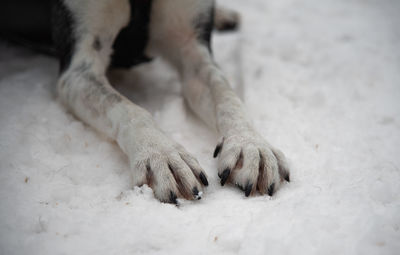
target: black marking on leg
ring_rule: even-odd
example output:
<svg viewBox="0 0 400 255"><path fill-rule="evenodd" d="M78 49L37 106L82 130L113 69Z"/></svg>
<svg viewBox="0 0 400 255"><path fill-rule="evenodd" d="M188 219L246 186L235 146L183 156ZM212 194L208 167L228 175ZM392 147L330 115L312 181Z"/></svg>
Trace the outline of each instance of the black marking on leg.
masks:
<svg viewBox="0 0 400 255"><path fill-rule="evenodd" d="M208 181L204 173L202 171L199 176L200 179L203 184L203 185L208 186Z"/></svg>
<svg viewBox="0 0 400 255"><path fill-rule="evenodd" d="M275 183L272 183L268 189L268 195L271 196L274 194Z"/></svg>
<svg viewBox="0 0 400 255"><path fill-rule="evenodd" d="M62 0L55 0L53 4L52 13L52 33L53 39L58 56L60 60L60 73L64 72L69 66L73 55L75 46L76 40L74 32L75 24L74 18L72 12L67 8Z"/></svg>
<svg viewBox="0 0 400 255"><path fill-rule="evenodd" d="M172 191L170 191L169 202L177 205L178 204L177 199L177 195Z"/></svg>
<svg viewBox="0 0 400 255"><path fill-rule="evenodd" d="M108 100L106 101L104 101L103 106L105 102L112 104L118 103L122 101L122 97L119 94L111 92L106 86L104 82L96 75L92 73L88 72L84 74L83 77L93 84L95 89L100 91L99 92Z"/></svg>
<svg viewBox="0 0 400 255"><path fill-rule="evenodd" d="M250 183L246 186L245 191L245 196L248 197L252 191L253 186L254 185Z"/></svg>
<svg viewBox="0 0 400 255"><path fill-rule="evenodd" d="M222 186L224 186L226 182L227 181L231 171L228 167L228 169L225 169L221 175L220 178L221 178L221 182L220 182Z"/></svg>
<svg viewBox="0 0 400 255"><path fill-rule="evenodd" d="M102 47L102 45L99 37L97 35L95 38L92 46L94 50L99 51L101 51Z"/></svg>
<svg viewBox="0 0 400 255"><path fill-rule="evenodd" d="M211 7L209 9L202 12L194 19L193 24L195 29L197 33L197 38L199 42L205 45L208 49L211 54L212 52L211 44L213 25L214 27L214 22L215 4L213 3Z"/></svg>

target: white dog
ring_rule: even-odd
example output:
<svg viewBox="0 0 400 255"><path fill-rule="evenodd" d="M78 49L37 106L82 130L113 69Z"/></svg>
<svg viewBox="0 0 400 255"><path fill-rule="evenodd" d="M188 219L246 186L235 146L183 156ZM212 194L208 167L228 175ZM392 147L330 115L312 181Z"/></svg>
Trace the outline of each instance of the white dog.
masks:
<svg viewBox="0 0 400 255"><path fill-rule="evenodd" d="M289 171L284 155L272 146L257 133L243 109L243 104L230 87L226 79L213 59L210 43L212 29L233 29L237 26L238 16L235 12L216 8L213 0L43 0L41 5L52 4L52 24L48 32L52 34L52 44L61 62L61 71L57 87L58 94L63 103L79 118L116 141L129 158L133 176L134 185L148 184L153 190L156 197L161 201L175 203L177 198L200 199L203 187L208 185L207 177L196 159L181 146L169 138L157 127L150 114L124 97L112 87L106 77L106 70L111 67L128 67L151 60L151 58L162 57L174 67L180 76L183 94L188 104L195 113L209 125L216 128L222 138L215 150L214 157L218 157L218 173L221 179L221 185L232 183L242 188L247 196L257 193L272 195L284 180L289 181ZM14 34L10 28L7 35Z"/></svg>

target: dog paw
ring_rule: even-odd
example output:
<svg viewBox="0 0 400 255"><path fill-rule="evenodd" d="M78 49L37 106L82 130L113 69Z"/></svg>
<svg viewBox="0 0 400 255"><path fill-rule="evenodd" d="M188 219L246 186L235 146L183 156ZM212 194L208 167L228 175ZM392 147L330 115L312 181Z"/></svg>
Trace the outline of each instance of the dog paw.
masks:
<svg viewBox="0 0 400 255"><path fill-rule="evenodd" d="M223 141L217 145L214 153L214 157L218 157L218 174L221 179L220 183L223 187L227 183L231 183L236 185L244 191L246 196L254 194L257 190L262 194L267 194L271 197L279 187L282 181L289 181L289 169L284 154L270 145L259 135L254 132L247 132L250 134L242 135L235 135L221 139Z"/></svg>
<svg viewBox="0 0 400 255"><path fill-rule="evenodd" d="M182 198L190 200L197 200L201 199L203 191L203 186L208 186L208 181L205 173L200 166L197 160L192 156L180 145L164 138L157 141L149 142L141 146L140 150L137 150L134 157L130 160L132 169L134 186L141 186L145 184L152 188L156 198L163 202L172 203L177 204L177 199Z"/></svg>

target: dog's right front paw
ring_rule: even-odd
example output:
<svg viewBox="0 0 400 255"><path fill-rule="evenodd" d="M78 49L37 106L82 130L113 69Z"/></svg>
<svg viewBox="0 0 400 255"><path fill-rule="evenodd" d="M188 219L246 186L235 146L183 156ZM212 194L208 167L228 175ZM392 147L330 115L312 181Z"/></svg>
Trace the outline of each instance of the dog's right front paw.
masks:
<svg viewBox="0 0 400 255"><path fill-rule="evenodd" d="M131 165L133 169L133 180L135 186L141 186L145 184L152 188L156 198L163 202L172 203L177 204L177 199L182 198L190 200L197 200L201 199L203 191L203 186L208 186L208 181L205 173L200 166L197 160L192 156L180 145L168 140L161 139L165 141L159 142L154 141L146 146L142 147L131 161Z"/></svg>

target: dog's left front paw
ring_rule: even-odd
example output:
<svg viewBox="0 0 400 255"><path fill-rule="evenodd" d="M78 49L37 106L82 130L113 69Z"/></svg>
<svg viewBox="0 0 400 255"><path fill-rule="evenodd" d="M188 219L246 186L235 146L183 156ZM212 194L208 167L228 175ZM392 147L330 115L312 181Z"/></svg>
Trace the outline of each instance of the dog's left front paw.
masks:
<svg viewBox="0 0 400 255"><path fill-rule="evenodd" d="M226 183L231 183L236 185L244 191L246 196L253 194L258 191L262 194L267 194L272 196L279 187L282 181L289 181L289 169L284 154L270 145L259 135L253 131L249 131L242 135L234 135L223 138L221 143L218 144L214 152L214 157L218 157L218 174L221 179L222 186Z"/></svg>

